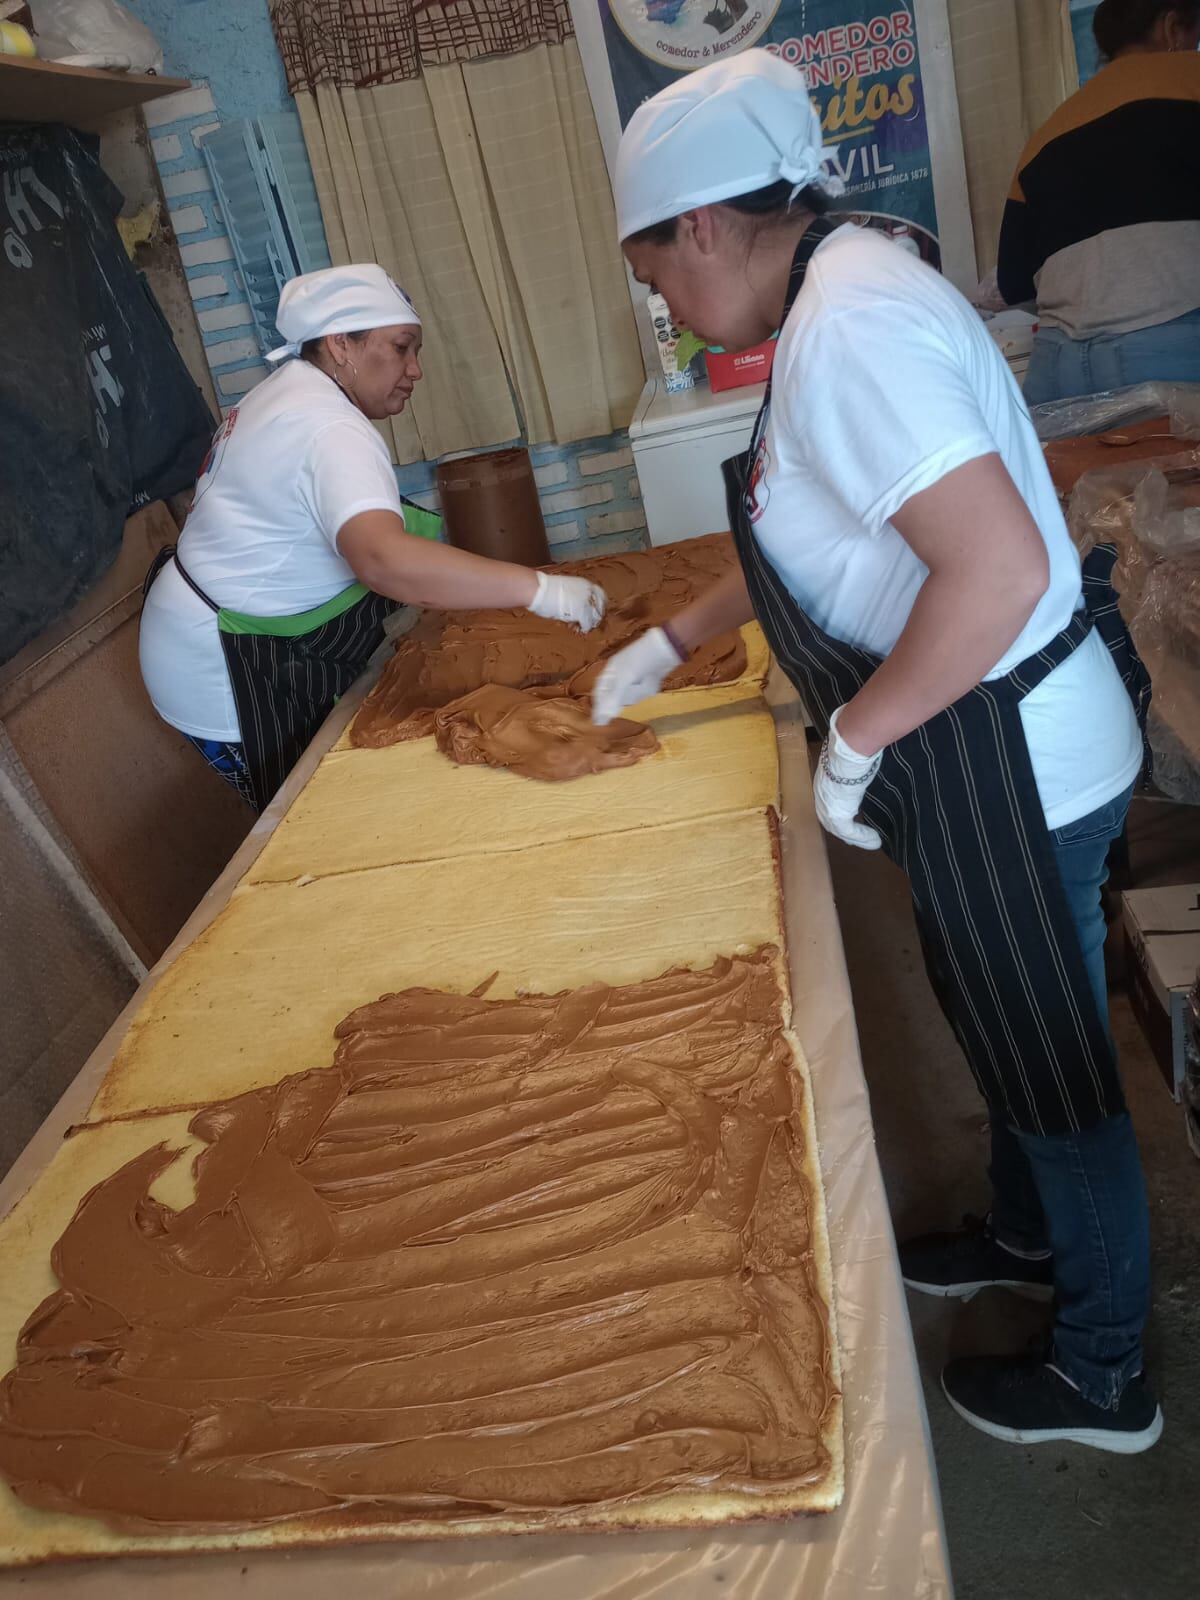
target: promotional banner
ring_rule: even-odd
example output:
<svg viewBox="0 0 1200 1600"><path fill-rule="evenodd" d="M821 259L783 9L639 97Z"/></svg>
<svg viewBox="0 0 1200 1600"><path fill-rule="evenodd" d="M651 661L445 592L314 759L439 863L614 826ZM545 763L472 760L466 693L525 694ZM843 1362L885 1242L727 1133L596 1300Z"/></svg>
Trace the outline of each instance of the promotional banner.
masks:
<svg viewBox="0 0 1200 1600"><path fill-rule="evenodd" d="M888 232L935 266L941 266L926 107L913 0L598 0L620 121L623 127L639 104L678 76L750 47L764 47L803 71L822 118L830 169L842 176L847 189L837 208Z"/></svg>

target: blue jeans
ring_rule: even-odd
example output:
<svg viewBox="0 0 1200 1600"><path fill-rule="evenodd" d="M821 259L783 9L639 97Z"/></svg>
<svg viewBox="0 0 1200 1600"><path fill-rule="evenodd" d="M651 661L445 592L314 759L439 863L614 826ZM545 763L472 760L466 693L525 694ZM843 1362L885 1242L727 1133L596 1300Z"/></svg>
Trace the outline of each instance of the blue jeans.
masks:
<svg viewBox="0 0 1200 1600"><path fill-rule="evenodd" d="M1042 328L1036 333L1023 391L1027 405L1103 392L1149 381L1174 382L1200 382L1200 308L1172 321L1127 333L1074 340L1060 329Z"/></svg>
<svg viewBox="0 0 1200 1600"><path fill-rule="evenodd" d="M1025 1255L1053 1255L1056 1304L1053 1359L1061 1371L1095 1404L1114 1406L1126 1382L1142 1370L1141 1336L1149 1309L1149 1222L1144 1180L1132 1124L1127 1113L1109 1118L1082 1133L1041 1137L1013 1129L991 1114L993 1223L999 1241ZM1103 950L1106 932L1101 899L1109 847L1122 831L1132 791L1127 791L1086 817L1051 834L1059 869L1078 933L1097 1007L1105 1020L1108 1012Z"/></svg>
<svg viewBox="0 0 1200 1600"><path fill-rule="evenodd" d="M257 809L253 795L253 790L242 744L237 742L211 740L185 733L183 737L193 746L211 768L245 800Z"/></svg>

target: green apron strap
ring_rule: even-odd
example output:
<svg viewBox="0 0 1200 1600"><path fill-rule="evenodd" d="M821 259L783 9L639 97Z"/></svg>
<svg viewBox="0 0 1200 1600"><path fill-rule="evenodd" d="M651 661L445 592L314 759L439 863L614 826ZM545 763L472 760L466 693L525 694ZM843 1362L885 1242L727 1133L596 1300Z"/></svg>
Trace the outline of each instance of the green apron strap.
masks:
<svg viewBox="0 0 1200 1600"><path fill-rule="evenodd" d="M362 583L354 583L320 606L297 614L272 617L260 617L223 608L218 609L218 625L220 632L228 634L296 638L311 632L340 616L362 600L370 591Z"/></svg>
<svg viewBox="0 0 1200 1600"><path fill-rule="evenodd" d="M341 615L365 597L369 591L364 585L356 583L348 587L323 605L304 612L288 616L262 617L225 608L218 608L218 625L220 632L228 634L296 638L313 631ZM404 528L411 535L433 541L441 539L444 518L437 513L424 509L402 495Z"/></svg>
<svg viewBox="0 0 1200 1600"><path fill-rule="evenodd" d="M440 540L444 519L440 514L421 507L402 494L403 518L406 532L414 536L430 540Z"/></svg>

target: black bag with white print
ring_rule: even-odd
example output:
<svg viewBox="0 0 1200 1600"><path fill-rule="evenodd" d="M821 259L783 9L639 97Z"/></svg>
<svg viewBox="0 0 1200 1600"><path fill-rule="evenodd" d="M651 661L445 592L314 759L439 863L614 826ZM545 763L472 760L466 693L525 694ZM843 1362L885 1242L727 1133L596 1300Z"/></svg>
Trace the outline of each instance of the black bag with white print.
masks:
<svg viewBox="0 0 1200 1600"><path fill-rule="evenodd" d="M215 424L143 279L129 259L114 223L123 198L99 166L97 139L63 127L0 127L0 597L0 662L8 660L81 597L109 567L119 552L125 520L136 508L193 485Z"/></svg>

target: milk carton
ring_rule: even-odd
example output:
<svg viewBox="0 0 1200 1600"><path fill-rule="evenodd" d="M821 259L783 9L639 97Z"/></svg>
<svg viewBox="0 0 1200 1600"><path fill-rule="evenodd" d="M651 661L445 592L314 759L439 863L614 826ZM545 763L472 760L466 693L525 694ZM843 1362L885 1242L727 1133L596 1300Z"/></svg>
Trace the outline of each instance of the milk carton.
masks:
<svg viewBox="0 0 1200 1600"><path fill-rule="evenodd" d="M680 369L675 356L680 336L679 331L673 321L666 301L660 294L650 293L647 300L666 389L668 393L690 389L695 386L695 376L689 368Z"/></svg>

